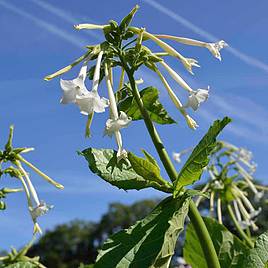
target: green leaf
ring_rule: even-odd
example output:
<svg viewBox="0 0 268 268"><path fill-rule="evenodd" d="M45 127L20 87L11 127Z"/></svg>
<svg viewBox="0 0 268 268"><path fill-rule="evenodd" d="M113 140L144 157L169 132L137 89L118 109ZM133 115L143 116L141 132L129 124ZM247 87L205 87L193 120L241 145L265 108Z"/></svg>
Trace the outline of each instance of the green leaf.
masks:
<svg viewBox="0 0 268 268"><path fill-rule="evenodd" d="M133 267L146 268L150 267L165 268L169 265L171 258L174 253L174 250L178 236L184 227L184 222L188 212L190 197L181 196L183 197L180 199L173 199L171 196L165 199L145 218L128 229L119 232L109 238L104 244L97 258L97 261L94 267L97 268L124 268Z"/></svg>
<svg viewBox="0 0 268 268"><path fill-rule="evenodd" d="M267 267L268 261L268 231L266 231L266 232L259 236L256 241L255 244L254 248L249 250L249 253L245 256L243 264L245 265L241 267L254 268L262 268Z"/></svg>
<svg viewBox="0 0 268 268"><path fill-rule="evenodd" d="M153 159L149 160L142 158L138 157L132 153L130 151L128 154L128 159L130 162L132 167L137 174L141 176L146 180L150 181L154 181L160 184L164 184L164 186L167 182L161 177L160 170L159 166L156 164L151 162L152 160Z"/></svg>
<svg viewBox="0 0 268 268"><path fill-rule="evenodd" d="M243 258L244 258L246 253L249 249L235 236L230 232L229 232L227 228L220 224L216 220L209 218L204 218L205 223L212 240L220 262L221 268L236 268L249 267L247 266L241 266ZM198 238L192 224L189 224L187 228L186 235L186 239L183 251L184 259L185 257L186 262L192 266L192 268L209 268L206 263L205 257Z"/></svg>
<svg viewBox="0 0 268 268"><path fill-rule="evenodd" d="M151 155L144 149L142 149L142 151L144 154L147 160L149 161L160 170L160 169L157 162L152 155Z"/></svg>
<svg viewBox="0 0 268 268"><path fill-rule="evenodd" d="M216 120L213 124L209 129L207 133L202 139L199 143L194 149L192 153L182 168L175 182L175 190L174 195L184 186L193 184L197 180L199 180L202 174L204 166L205 168L209 162L209 156L212 152L216 145L216 138L222 130L231 120L230 118L226 117L222 120Z"/></svg>
<svg viewBox="0 0 268 268"><path fill-rule="evenodd" d="M88 162L90 170L106 181L115 186L121 188L125 190L134 189L138 190L149 187L153 187L161 191L167 192L171 192L171 189L167 189L167 187L160 184L154 181L148 180L144 178L138 174L136 172L128 161L122 160L118 163L117 160L117 152L111 149L102 149L88 148L79 154L83 155Z"/></svg>
<svg viewBox="0 0 268 268"><path fill-rule="evenodd" d="M158 90L154 87L148 87L140 91L140 93L143 103L149 114L151 119L155 122L159 124L171 124L176 123L169 115L163 106L159 101L159 94ZM128 95L130 96L126 98L119 103L119 110L123 111L134 120L138 120L143 119L142 115L140 111L137 103L132 95Z"/></svg>

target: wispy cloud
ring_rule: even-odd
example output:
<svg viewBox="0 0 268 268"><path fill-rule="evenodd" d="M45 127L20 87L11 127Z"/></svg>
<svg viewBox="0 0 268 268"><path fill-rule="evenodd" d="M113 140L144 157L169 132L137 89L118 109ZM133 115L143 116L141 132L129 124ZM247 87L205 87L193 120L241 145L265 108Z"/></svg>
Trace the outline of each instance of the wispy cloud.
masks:
<svg viewBox="0 0 268 268"><path fill-rule="evenodd" d="M154 0L141 0L158 10L172 19L177 22L189 29L200 36L212 42L219 40L220 39L205 30L192 23L183 17L169 9L163 5L159 3ZM227 50L242 61L250 65L260 69L268 73L268 64L265 63L251 56L247 55L246 54L231 46L227 48Z"/></svg>
<svg viewBox="0 0 268 268"><path fill-rule="evenodd" d="M1 6L10 11L33 22L35 25L59 37L73 45L79 48L81 48L87 45L88 41L85 39L79 38L78 36L70 34L70 33L58 27L39 18L11 4L6 1L2 1L0 0L0 6Z"/></svg>
<svg viewBox="0 0 268 268"><path fill-rule="evenodd" d="M32 2L44 10L45 10L58 17L67 22L71 24L76 24L81 23L81 20L78 19L74 17L70 13L63 10L53 5L41 0L31 0ZM93 31L84 31L85 34L89 35L94 38L100 41L102 40L101 35ZM90 21L86 21L89 22L93 22L93 20L89 18L86 19Z"/></svg>

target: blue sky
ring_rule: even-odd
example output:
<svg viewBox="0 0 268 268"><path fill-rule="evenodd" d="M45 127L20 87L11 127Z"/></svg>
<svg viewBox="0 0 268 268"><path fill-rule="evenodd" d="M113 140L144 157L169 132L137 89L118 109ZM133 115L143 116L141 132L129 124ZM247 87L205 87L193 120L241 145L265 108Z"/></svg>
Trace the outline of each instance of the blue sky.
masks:
<svg viewBox="0 0 268 268"><path fill-rule="evenodd" d="M204 49L187 47L174 43L172 44L186 55L198 59L202 68L195 69L195 76L190 76L176 59L169 59L169 64L177 71L194 87L206 87L210 84L211 94L209 101L203 105L199 111L190 114L197 120L200 127L194 132L187 127L184 121L169 99L163 87L152 73L145 69L138 74L145 80L144 86L153 85L158 87L161 93L161 100L172 116L179 122L175 125L157 127L169 152L178 151L196 144L205 133L212 121L227 115L233 118L233 123L226 128L221 138L250 149L254 154L254 159L258 164L256 176L266 181L266 155L268 144L268 111L267 106L268 66L267 1L211 1L173 1L133 0L94 1L76 0L62 1L26 0L0 0L0 88L1 92L0 105L0 142L1 146L5 143L10 123L15 125L14 145L35 147L36 151L28 154L27 159L35 164L48 174L65 185L65 190L59 191L34 174L32 178L41 198L56 207L47 215L39 220L44 230L75 218L91 220L98 220L107 209L108 203L117 201L128 203L144 198L157 197L161 194L151 190L125 192L114 188L93 175L88 169L85 160L78 156L76 151L88 147L117 148L114 140L107 137L102 138L103 129L108 113L97 115L94 119L91 139L84 139L84 129L86 120L74 106L64 106L59 104L61 93L58 78L48 83L43 80L44 76L70 63L83 53L85 45L99 43L102 39L101 32L77 32L72 28L73 24L87 22L104 24L110 19L120 20L137 2L141 7L133 23L155 33L165 33L209 41L216 38L225 40L232 48L222 52L223 61L219 62ZM0 248L8 248L12 245L20 246L30 240L32 229L31 221L27 212L25 197L22 193L8 197L8 210L2 213L0 221ZM149 136L142 134L144 127L143 122L135 122L122 132L125 148L138 154L141 147L155 154ZM76 76L79 67L64 75L65 80ZM182 99L184 92L170 80L171 84ZM5 177L0 184L17 185L15 181L10 182ZM101 95L107 95L104 83L100 88Z"/></svg>

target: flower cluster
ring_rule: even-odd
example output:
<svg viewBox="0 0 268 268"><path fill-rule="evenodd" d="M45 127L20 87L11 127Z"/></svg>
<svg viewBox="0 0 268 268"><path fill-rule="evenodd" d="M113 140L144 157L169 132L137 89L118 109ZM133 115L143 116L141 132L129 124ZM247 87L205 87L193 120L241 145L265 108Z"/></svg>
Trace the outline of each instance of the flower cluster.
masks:
<svg viewBox="0 0 268 268"><path fill-rule="evenodd" d="M47 181L59 189L64 189L63 185L56 182L36 167L31 163L26 160L22 155L35 149L32 148L13 148L12 142L13 138L13 126L11 126L10 131L9 138L4 150L0 152L0 175L6 174L16 178L21 182L23 189L4 189L3 192L6 193L15 192L19 191L24 190L27 198L28 207L32 220L34 224L34 234L38 232L41 233L43 232L37 222L37 218L47 213L53 206L47 205L44 201L40 201L39 197L33 184L28 173L23 166L24 163ZM8 165L8 168L2 169L2 164Z"/></svg>
<svg viewBox="0 0 268 268"><path fill-rule="evenodd" d="M255 202L259 202L262 197L266 188L258 185L254 182L253 174L256 170L256 164L252 160L252 153L246 149L237 147L227 142L219 141L215 150L212 155L210 163L206 168L209 178L202 188L201 193L210 197L210 213L212 217L217 215L218 221L222 224L222 206L225 206L229 212L233 221L238 224L243 229L250 227L254 230L257 230L258 228L255 222L257 217L261 211L261 208L254 208L250 200L249 196L253 194ZM173 153L173 157L176 162L180 162L180 156L190 151L188 149L178 153ZM204 196L199 196L196 201L196 205L198 206L202 200L206 200ZM261 191L258 189L264 189Z"/></svg>
<svg viewBox="0 0 268 268"><path fill-rule="evenodd" d="M200 104L204 102L208 99L209 95L209 86L205 89L197 89L195 90L190 87L178 73L174 70L161 58L159 64L164 67L173 79L177 82L179 86L186 90L188 93L188 99L187 104L183 105L170 86L166 79L163 75L158 68L156 64L144 64L149 68L156 72L166 89L172 101L181 113L185 118L187 123L190 128L195 129L199 126L198 125L193 118L190 117L186 111L186 108L191 108L195 111L199 108ZM192 67L200 67L197 60L191 58L187 58L182 55L176 50L168 44L160 39L168 39L176 41L187 45L203 47L208 48L211 53L217 58L221 60L220 50L228 45L222 40L216 43L209 43L203 42L196 40L167 35L152 34L143 30L131 26L131 30L137 34L141 33L145 40L149 39L153 41L165 51L165 53L155 53L156 56L172 56L178 58L186 69L193 75Z"/></svg>
<svg viewBox="0 0 268 268"><path fill-rule="evenodd" d="M115 106L114 99L111 94L113 86L112 68L119 66L122 68L122 75L120 80L118 89L120 90L124 84L124 74L127 67L131 72L136 70L143 65L154 71L159 77L167 91L172 101L183 116L191 129L195 129L199 126L194 119L187 113L187 108L191 108L195 111L199 108L200 104L206 101L209 96L209 87L202 89L194 89L189 86L178 73L173 70L164 60L162 56L171 56L177 58L190 73L193 74L192 67L199 67L197 60L185 57L170 45L162 40L168 39L192 46L204 47L208 49L217 59L221 60L220 50L228 45L222 40L215 43L209 43L191 39L167 35L161 35L149 33L146 29L129 26L139 6L136 6L121 22L119 25L113 20L104 25L88 24L87 23L75 25L75 29L80 30L103 30L106 41L95 46L88 46L88 52L84 55L68 66L45 78L45 80L49 80L68 71L78 64L84 62L78 77L70 81L61 80L61 84L64 94L61 103L75 103L79 108L81 113L89 116L87 127L89 129L94 112L99 113L104 112L106 107L110 106L111 113L111 117L106 124L105 134L111 135L111 130L116 138L118 144L119 150L122 150L120 129L127 126L130 120L127 115L113 108ZM186 90L188 94L188 98L187 103L183 104L170 86L164 75L160 72L159 67L163 67L178 84L181 87ZM87 63L97 57L97 61L94 72L92 90L88 91L85 85L85 76L91 72L87 71ZM105 74L109 97L109 101L98 94L98 87L100 80L100 73L101 69ZM144 44L147 40L151 40L161 48L164 52L153 52Z"/></svg>

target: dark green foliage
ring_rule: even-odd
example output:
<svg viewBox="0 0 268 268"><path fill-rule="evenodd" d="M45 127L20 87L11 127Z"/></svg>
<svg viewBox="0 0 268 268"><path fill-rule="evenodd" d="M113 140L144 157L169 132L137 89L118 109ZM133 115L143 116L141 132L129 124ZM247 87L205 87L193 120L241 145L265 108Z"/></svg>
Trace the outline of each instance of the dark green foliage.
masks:
<svg viewBox="0 0 268 268"><path fill-rule="evenodd" d="M120 268L135 267L143 268L154 267L163 268L168 266L173 255L176 243L179 233L183 230L185 218L187 216L190 197L182 196L180 200L169 197L165 199L146 217L128 229L120 231L106 240L97 258L97 261L94 267L98 268L99 267L112 268L116 267Z"/></svg>
<svg viewBox="0 0 268 268"><path fill-rule="evenodd" d="M96 249L93 243L94 241L92 236L95 230L96 225L92 223L88 223L81 221L74 221L67 224L60 225L55 228L55 230L46 232L46 234L29 250L28 255L31 256L40 256L40 260L45 266L50 267L57 268L78 267L81 262L89 263L94 261L96 256Z"/></svg>
<svg viewBox="0 0 268 268"><path fill-rule="evenodd" d="M90 170L106 181L115 186L121 189L121 188L125 190L134 189L138 190L149 187L153 187L157 189L165 191L169 191L166 186L154 181L147 177L143 177L135 171L131 165L128 160L123 160L123 159L118 162L117 157L117 152L111 149L100 149L90 148L85 150L80 154L84 156L88 162Z"/></svg>
<svg viewBox="0 0 268 268"><path fill-rule="evenodd" d="M159 124L171 124L176 123L169 115L159 100L159 91L154 87L148 87L140 91L140 94L144 105L146 109L150 116L151 120ZM128 96L120 102L119 103L119 110L123 111L135 121L135 120L139 120L143 119L137 103L131 93L131 92L128 91Z"/></svg>

